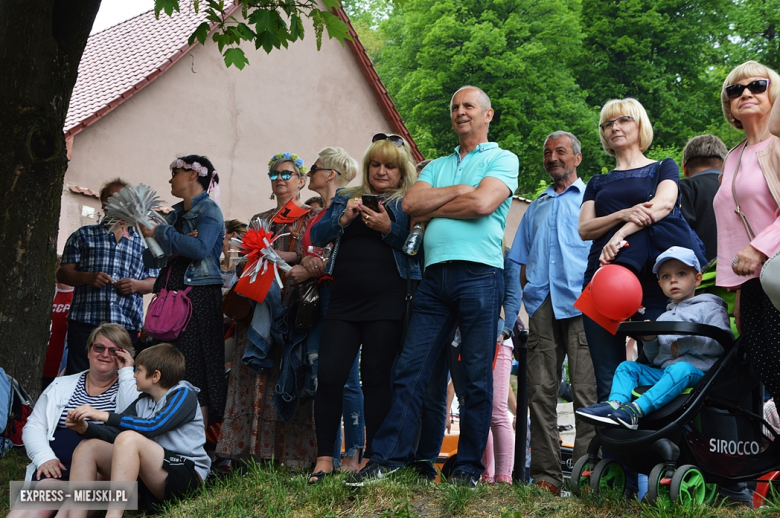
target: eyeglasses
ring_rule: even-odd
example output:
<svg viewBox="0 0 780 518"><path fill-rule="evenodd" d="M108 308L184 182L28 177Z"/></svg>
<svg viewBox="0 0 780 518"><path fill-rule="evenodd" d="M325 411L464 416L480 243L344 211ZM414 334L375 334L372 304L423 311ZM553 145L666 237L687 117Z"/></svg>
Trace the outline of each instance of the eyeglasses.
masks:
<svg viewBox="0 0 780 518"><path fill-rule="evenodd" d="M598 126L603 130L607 130L612 129L615 124L622 126L626 124L630 121L636 120L631 116L622 116L615 119L605 121Z"/></svg>
<svg viewBox="0 0 780 518"><path fill-rule="evenodd" d="M753 81L746 85L738 84L727 85L724 89L727 97L731 99L741 97L746 87L751 93L756 94L765 92L770 82L770 79L760 79Z"/></svg>
<svg viewBox="0 0 780 518"><path fill-rule="evenodd" d="M339 171L331 168L326 168L314 166L312 166L310 170L307 174L307 176L311 176L316 172L321 170L326 171L330 171L330 170L334 171L339 175L343 174Z"/></svg>
<svg viewBox="0 0 780 518"><path fill-rule="evenodd" d="M389 135L382 133L377 133L372 138L372 143L381 140L389 140L398 147L404 147L405 143L404 139L398 135Z"/></svg>
<svg viewBox="0 0 780 518"><path fill-rule="evenodd" d="M281 180L288 180L294 175L298 173L286 170L280 171L269 171L268 175L271 181L275 181L281 176Z"/></svg>
<svg viewBox="0 0 780 518"><path fill-rule="evenodd" d="M93 343L92 348L96 353L101 354L107 350L110 355L115 356L117 355L118 348L105 346L105 345L97 343Z"/></svg>

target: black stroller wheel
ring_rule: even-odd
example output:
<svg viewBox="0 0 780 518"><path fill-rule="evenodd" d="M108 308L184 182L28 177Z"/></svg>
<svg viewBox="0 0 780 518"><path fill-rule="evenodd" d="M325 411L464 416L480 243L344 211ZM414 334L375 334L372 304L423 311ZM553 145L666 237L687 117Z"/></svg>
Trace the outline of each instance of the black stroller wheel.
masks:
<svg viewBox="0 0 780 518"><path fill-rule="evenodd" d="M570 481L571 489L573 495L578 496L590 493L590 475L598 462L589 462L589 455L584 455L575 463L572 469ZM586 472L590 472L587 476L582 474Z"/></svg>
<svg viewBox="0 0 780 518"><path fill-rule="evenodd" d="M669 484L665 485L661 485L661 481L666 475L667 469L667 465L661 462L652 469L648 477L648 489L643 501L651 505L660 505L665 502L671 504L670 489Z"/></svg>
<svg viewBox="0 0 780 518"><path fill-rule="evenodd" d="M626 486L626 475L621 463L614 459L603 459L594 467L590 480L590 487L593 494L598 494L610 490L617 490L621 495L625 492Z"/></svg>
<svg viewBox="0 0 780 518"><path fill-rule="evenodd" d="M684 506L706 504L708 496L707 484L701 471L695 465L685 465L678 468L673 475L670 487L670 497L672 501Z"/></svg>

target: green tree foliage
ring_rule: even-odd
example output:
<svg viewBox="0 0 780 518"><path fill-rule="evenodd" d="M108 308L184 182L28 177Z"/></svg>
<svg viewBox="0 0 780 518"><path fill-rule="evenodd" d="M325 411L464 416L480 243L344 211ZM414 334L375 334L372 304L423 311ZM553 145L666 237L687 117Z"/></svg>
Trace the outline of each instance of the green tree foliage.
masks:
<svg viewBox="0 0 780 518"><path fill-rule="evenodd" d="M587 93L588 104L599 107L611 98L636 97L648 111L655 134L654 145L673 149L682 148L689 138L704 131L707 126L720 117L719 88L723 78L721 69L712 69L707 65L717 62L718 49L727 40L728 14L731 3L727 0L583 0L582 23L583 33L583 53L589 57L574 67L579 84Z"/></svg>
<svg viewBox="0 0 780 518"><path fill-rule="evenodd" d="M448 122L447 101L454 90L467 83L482 87L491 98L497 114L491 127L491 138L520 156L519 192L532 196L548 179L541 166L541 145L547 133L561 129L572 131L583 143L583 164L578 171L585 178L611 168L615 162L602 151L596 124L601 106L612 98L635 97L646 107L656 135L647 155L653 158L674 157L679 163L686 140L703 133L717 134L731 148L744 136L725 122L720 108L720 91L726 75L735 66L751 58L780 70L780 0L409 0L393 10L385 7L379 16L371 14L383 0L347 0L363 6L355 14L372 22L358 27L358 33L382 41L381 52L374 57L376 67L423 153L430 158L450 153L457 142Z"/></svg>
<svg viewBox="0 0 780 518"><path fill-rule="evenodd" d="M580 56L579 0L547 0L540 2L513 0L410 0L395 10L391 17L379 26L387 44L375 64L424 155L433 158L449 154L458 143L449 120L449 101L453 92L466 83L482 87L491 98L495 114L490 130L490 138L520 156L519 193L533 193L547 176L542 167L542 146L545 136L555 130L566 129L582 137L587 156L582 169L593 174L601 169L597 135L592 132L598 114L586 104L585 94L577 85L571 69Z"/></svg>
<svg viewBox="0 0 780 518"><path fill-rule="evenodd" d="M732 45L728 48L732 54L731 61L736 62L743 62L750 59L756 60L775 70L780 70L780 0L734 0L731 16L729 17L732 22L729 27L732 35Z"/></svg>
<svg viewBox="0 0 780 518"><path fill-rule="evenodd" d="M377 60L386 43L379 32L379 24L386 19L392 14L394 5L391 2L383 0L345 0L341 2L344 10L348 15L351 23L353 27L358 34L361 42L365 48L369 58L373 61Z"/></svg>

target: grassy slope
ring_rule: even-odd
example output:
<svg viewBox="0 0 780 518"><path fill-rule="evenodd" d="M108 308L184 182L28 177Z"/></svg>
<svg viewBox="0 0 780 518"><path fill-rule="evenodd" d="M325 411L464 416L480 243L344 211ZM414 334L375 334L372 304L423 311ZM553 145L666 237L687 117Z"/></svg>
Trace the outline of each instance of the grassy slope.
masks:
<svg viewBox="0 0 780 518"><path fill-rule="evenodd" d="M245 476L238 475L218 481L186 501L168 506L160 516L173 518L206 517L320 517L339 516L374 517L438 517L461 516L472 518L491 517L621 518L626 517L661 518L736 518L780 516L780 508L757 511L739 509L683 508L658 509L625 500L615 495L583 498L555 498L532 487L482 486L474 490L441 484L415 482L412 473L403 472L397 477L371 487L354 490L343 485L341 476L328 477L321 485L309 487L306 474L293 474L284 468L253 465ZM0 460L0 516L8 512L8 480L22 480L27 459L22 452L14 451ZM129 516L139 516L144 513L128 512Z"/></svg>

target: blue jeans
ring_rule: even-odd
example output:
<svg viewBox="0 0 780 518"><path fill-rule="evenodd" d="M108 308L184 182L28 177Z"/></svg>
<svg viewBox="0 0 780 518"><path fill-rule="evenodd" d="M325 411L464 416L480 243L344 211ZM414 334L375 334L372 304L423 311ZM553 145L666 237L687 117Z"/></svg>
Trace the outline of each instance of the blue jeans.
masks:
<svg viewBox="0 0 780 518"><path fill-rule="evenodd" d="M423 402L420 420L420 435L415 454L415 459L428 475L436 476L434 465L440 453L444 437L446 422L446 409L448 377L449 370L448 363L448 349L451 347L448 342L442 350L435 363Z"/></svg>
<svg viewBox="0 0 780 518"><path fill-rule="evenodd" d="M486 447L492 411L492 366L497 336L496 326L503 297L503 276L500 269L482 264L465 261L454 261L435 264L427 268L416 294L409 328L404 346L396 368L391 409L374 438L372 446L372 460L388 466L402 466L415 460L413 444L424 397L433 368L457 320L463 339L459 347L463 365L465 390L462 404L458 458L454 470L467 472L478 477L485 470L481 460Z"/></svg>
<svg viewBox="0 0 780 518"><path fill-rule="evenodd" d="M342 413L344 417L344 443L346 447L344 456L350 457L355 455L357 451L364 448L365 424L363 408L364 401L359 376L359 356L358 354L350 372L348 380L344 387L342 402ZM339 427L333 455L335 467L340 467L342 445L342 436L341 427Z"/></svg>
<svg viewBox="0 0 780 518"><path fill-rule="evenodd" d="M626 360L626 351L625 346L627 337L626 333L618 333L614 335L583 314L583 326L586 336L593 364L597 388L597 402L607 401L612 385L614 373L619 365ZM637 315L629 320L649 320L654 321L665 311L665 307L646 307L644 315Z"/></svg>
<svg viewBox="0 0 780 518"><path fill-rule="evenodd" d="M703 372L687 362L681 361L662 369L630 361L625 361L620 364L614 376L612 390L608 400L626 403L631 402L631 392L636 386L654 385L635 401L645 415L662 407L679 395L685 389L693 386L704 376Z"/></svg>

